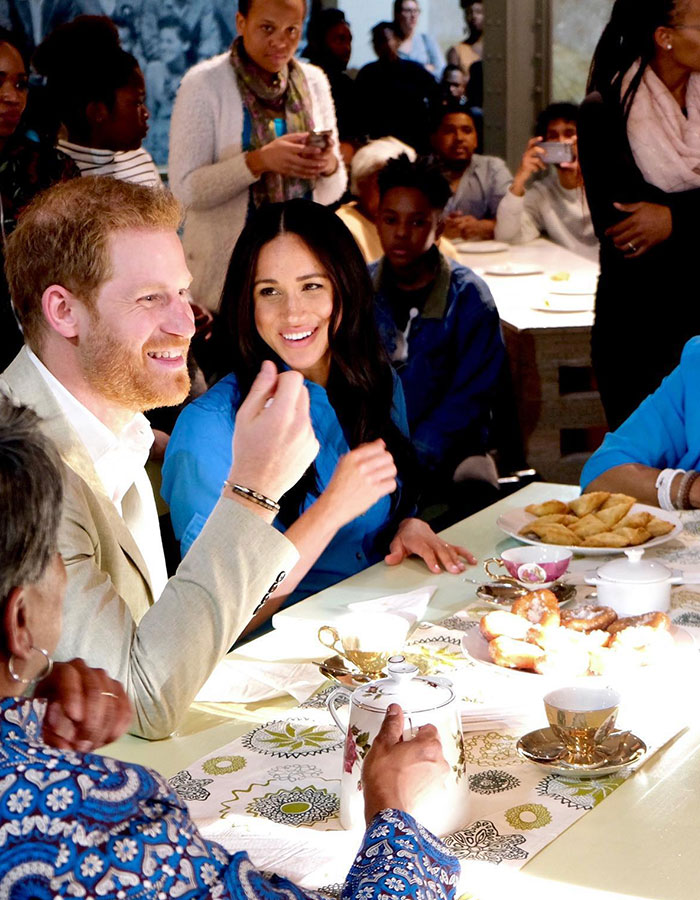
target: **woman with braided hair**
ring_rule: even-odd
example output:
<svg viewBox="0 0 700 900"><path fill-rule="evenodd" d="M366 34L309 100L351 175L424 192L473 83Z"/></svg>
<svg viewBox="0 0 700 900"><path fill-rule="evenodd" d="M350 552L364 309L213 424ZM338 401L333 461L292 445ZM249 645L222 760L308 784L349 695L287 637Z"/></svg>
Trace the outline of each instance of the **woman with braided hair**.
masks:
<svg viewBox="0 0 700 900"><path fill-rule="evenodd" d="M601 267L592 340L593 363L609 425L616 428L678 363L684 342L700 332L700 306L695 302L693 282L685 274L697 248L697 224L700 208L700 0L616 0L610 19L596 48L589 78L589 94L582 107L579 123L579 155L592 217L601 245ZM624 345L627 360L631 351L638 363L621 365L620 351Z"/></svg>

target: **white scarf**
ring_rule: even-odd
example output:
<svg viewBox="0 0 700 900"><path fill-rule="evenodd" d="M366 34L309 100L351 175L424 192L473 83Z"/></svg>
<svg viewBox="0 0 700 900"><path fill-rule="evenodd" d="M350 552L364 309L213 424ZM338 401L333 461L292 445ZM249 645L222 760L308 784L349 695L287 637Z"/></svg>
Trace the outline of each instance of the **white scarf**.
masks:
<svg viewBox="0 0 700 900"><path fill-rule="evenodd" d="M627 122L627 133L634 158L646 181L666 192L673 193L700 187L700 74L691 73L686 92L687 119L670 92L648 64L631 106ZM640 64L637 60L623 78L621 93L623 97Z"/></svg>

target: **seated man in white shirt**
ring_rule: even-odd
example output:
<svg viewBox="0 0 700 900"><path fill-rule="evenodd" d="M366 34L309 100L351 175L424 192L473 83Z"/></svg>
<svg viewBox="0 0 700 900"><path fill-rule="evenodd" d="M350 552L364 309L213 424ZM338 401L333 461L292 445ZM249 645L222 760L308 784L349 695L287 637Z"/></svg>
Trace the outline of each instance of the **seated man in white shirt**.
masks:
<svg viewBox="0 0 700 900"><path fill-rule="evenodd" d="M553 103L540 113L536 126L536 136L529 141L511 186L498 206L495 239L515 243L521 243L533 240L543 234L553 241L593 261L598 261L599 245L594 230L583 186L576 147L578 106L570 103ZM571 159L548 164L544 142L566 145L571 148ZM540 180L531 180L535 174L547 172Z"/></svg>
<svg viewBox="0 0 700 900"><path fill-rule="evenodd" d="M6 247L6 268L12 299L27 342L0 380L0 388L17 402L33 407L43 420L43 430L54 441L65 465L65 503L58 544L69 574L62 635L56 659L82 658L123 682L136 710L134 732L153 739L169 735L218 661L299 557L293 545L271 526L277 501L302 475L319 449L309 419L307 393L299 373L276 374L273 363L266 363L238 417L232 468L220 499L201 535L173 578L167 581L153 493L143 468L153 437L142 411L183 401L189 388L186 360L194 325L189 300L190 276L177 232L182 210L170 193L108 178L99 177L62 183L41 195L26 209Z"/></svg>

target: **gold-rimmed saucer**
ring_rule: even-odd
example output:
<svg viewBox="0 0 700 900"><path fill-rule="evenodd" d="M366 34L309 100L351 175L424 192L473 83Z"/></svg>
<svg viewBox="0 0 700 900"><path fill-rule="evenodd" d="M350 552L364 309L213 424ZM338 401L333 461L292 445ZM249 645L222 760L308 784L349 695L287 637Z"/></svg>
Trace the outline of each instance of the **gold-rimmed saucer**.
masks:
<svg viewBox="0 0 700 900"><path fill-rule="evenodd" d="M496 579L489 583L482 584L477 587L476 594L480 600L502 606L511 606L514 601L528 593L529 589L522 586L517 582L506 578ZM554 582L549 588L556 596L560 607L576 598L576 586L560 582ZM534 585L532 590L537 589Z"/></svg>
<svg viewBox="0 0 700 900"><path fill-rule="evenodd" d="M522 758L539 766L555 774L578 778L595 778L614 773L637 762L647 754L647 746L639 737L628 731L614 731L596 749L596 760L590 764L581 764L569 762L567 758L567 751L549 727L531 731L519 739L516 746L517 752Z"/></svg>

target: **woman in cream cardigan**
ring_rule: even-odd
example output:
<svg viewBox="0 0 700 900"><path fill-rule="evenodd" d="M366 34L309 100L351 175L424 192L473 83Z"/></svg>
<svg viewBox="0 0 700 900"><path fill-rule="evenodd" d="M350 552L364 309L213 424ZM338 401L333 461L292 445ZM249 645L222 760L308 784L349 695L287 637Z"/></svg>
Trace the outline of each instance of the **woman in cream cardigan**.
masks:
<svg viewBox="0 0 700 900"><path fill-rule="evenodd" d="M305 196L326 205L339 200L346 186L346 172L339 152L335 112L327 78L320 69L292 58L300 39L305 9L304 0L241 0L236 22L239 34L230 51L198 64L184 76L175 102L171 124L169 169L171 189L187 209L183 241L193 279L192 292L196 302L216 311L231 252L250 212L261 204ZM327 148L307 146L310 131L331 131L331 142Z"/></svg>

